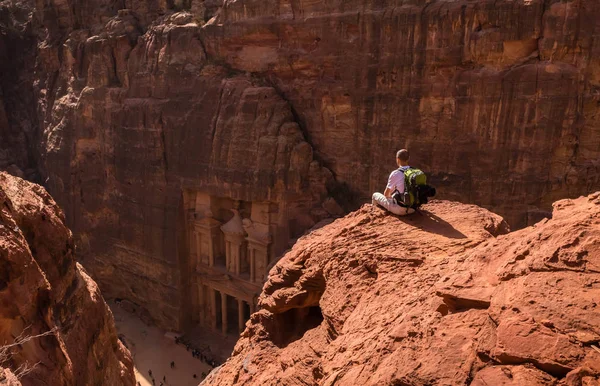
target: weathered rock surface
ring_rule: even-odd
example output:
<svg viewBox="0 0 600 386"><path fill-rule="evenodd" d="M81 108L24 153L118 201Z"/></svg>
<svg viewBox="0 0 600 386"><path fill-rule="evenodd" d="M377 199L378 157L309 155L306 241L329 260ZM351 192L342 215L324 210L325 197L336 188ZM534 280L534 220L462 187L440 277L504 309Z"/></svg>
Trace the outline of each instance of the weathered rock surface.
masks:
<svg viewBox="0 0 600 386"><path fill-rule="evenodd" d="M20 382L24 385L134 385L133 365L129 352L118 340L112 314L101 295L97 285L74 259L74 244L71 232L64 224L64 215L49 194L41 187L4 173L0 173L0 347L13 344L16 337L32 338L6 351L0 349L0 366L22 375ZM15 384L10 371L3 375L0 367L0 383ZM31 370L23 375L23 365L28 365ZM52 334L35 337L53 330Z"/></svg>
<svg viewBox="0 0 600 386"><path fill-rule="evenodd" d="M0 170L7 170L12 174L32 180L39 180L38 160L40 155L39 147L40 143L40 133L37 118L34 88L34 68L37 39L32 28L32 19L33 3L28 1L0 1L0 157Z"/></svg>
<svg viewBox="0 0 600 386"><path fill-rule="evenodd" d="M0 367L0 385L5 386L22 386L21 382L17 379L17 378L10 370L6 369Z"/></svg>
<svg viewBox="0 0 600 386"><path fill-rule="evenodd" d="M185 245L187 208L182 203L186 191L198 191L235 200L277 202L289 212L291 238L343 207L355 208L383 186L388 173L395 167L393 153L400 147L411 148L414 164L427 171L442 198L478 204L501 214L516 229L549 215L553 200L587 194L600 188L599 49L600 7L597 0L361 1L205 0L95 1L49 0L16 2L33 11L15 19L32 29L1 41L23 43L21 36L36 36L37 50L8 51L10 72L2 72L2 89L17 95L31 85L37 98L37 114L26 113L27 95L0 111L0 129L6 126L8 149L0 166L17 172L37 163L46 186L64 209L85 263L109 297L129 298L162 327L181 328L191 281L186 275L190 254ZM37 127L41 145L38 156L27 156L26 136L23 121ZM38 54L32 71L20 55Z"/></svg>
<svg viewBox="0 0 600 386"><path fill-rule="evenodd" d="M600 188L600 131L596 122L600 47L594 37L600 25L600 7L597 1L559 1L555 0L493 1L276 1L226 1L222 11L201 29L207 56L224 61L232 67L269 78L291 104L318 157L331 169L338 183L345 184L365 202L383 184L394 164L393 153L404 145L412 150L413 163L430 172L443 198L478 204L501 214L515 229L538 221L557 199L591 193Z"/></svg>
<svg viewBox="0 0 600 386"><path fill-rule="evenodd" d="M56 61L56 50L50 46L42 53L44 72L56 72L55 104L46 111L44 159L48 174L48 187L63 205L80 242L82 261L100 283L106 296L129 299L137 305L141 313L163 327L179 329L190 308L185 298L193 291L189 277L190 253L185 241L192 239L189 215L203 216L194 212L194 198L184 205L183 195L194 197L197 191L214 197L253 202L277 203L285 223L280 226L288 236L273 242L278 254L289 248L288 241L330 214L321 204L328 198L327 186L334 178L313 157L313 150L295 119L289 104L263 80L245 75L207 59L199 33L199 26L189 13L180 12L162 17L141 35L142 26L134 14L122 10L115 17L106 16L99 30L72 31L60 54L69 60ZM96 25L99 15L83 13L82 18L92 18L84 25ZM51 37L55 16L43 20Z"/></svg>
<svg viewBox="0 0 600 386"><path fill-rule="evenodd" d="M422 216L396 217L371 204L302 238L272 270L259 301L263 309L253 315L228 361L210 374L202 385L567 385L597 385L600 381L600 352L594 349L600 341L600 198L599 192L587 197L559 201L554 205L553 218L516 232L505 234L506 225L500 217L480 208L446 201L436 201L427 205Z"/></svg>

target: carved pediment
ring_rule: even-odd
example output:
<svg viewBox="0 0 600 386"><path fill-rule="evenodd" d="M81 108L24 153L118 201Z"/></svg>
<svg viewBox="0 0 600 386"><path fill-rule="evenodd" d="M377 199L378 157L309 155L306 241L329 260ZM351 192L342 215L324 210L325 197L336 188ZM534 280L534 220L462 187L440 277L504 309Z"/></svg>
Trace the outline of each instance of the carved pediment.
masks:
<svg viewBox="0 0 600 386"><path fill-rule="evenodd" d="M200 231L208 229L212 229L221 226L221 222L212 217L212 212L208 211L204 214L204 217L198 219L198 214L196 214L196 219L194 223L194 224L196 231Z"/></svg>

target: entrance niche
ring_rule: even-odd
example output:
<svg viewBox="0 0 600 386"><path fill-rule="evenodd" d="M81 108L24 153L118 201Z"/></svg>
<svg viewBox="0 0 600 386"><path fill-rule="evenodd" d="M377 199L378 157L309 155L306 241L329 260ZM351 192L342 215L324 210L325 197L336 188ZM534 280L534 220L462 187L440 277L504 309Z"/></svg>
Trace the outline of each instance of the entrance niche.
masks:
<svg viewBox="0 0 600 386"><path fill-rule="evenodd" d="M193 319L200 320L198 321L202 324L206 323L206 319L207 309L207 304L209 304L209 301L207 301L207 294L208 290L206 286L201 283L198 283L197 286L198 309L198 314Z"/></svg>
<svg viewBox="0 0 600 386"><path fill-rule="evenodd" d="M223 318L222 320L223 312L222 304L223 302L222 295L219 291L213 290L212 289L213 295L213 297L215 314L213 317L213 329L222 328L223 328Z"/></svg>
<svg viewBox="0 0 600 386"><path fill-rule="evenodd" d="M196 249L198 259L197 264L203 264L211 267L215 265L224 265L224 257L222 236L220 230L221 223L213 217L212 211L208 210L204 213L204 218L195 221Z"/></svg>
<svg viewBox="0 0 600 386"><path fill-rule="evenodd" d="M227 327L227 333L237 334L239 330L238 311L238 302L235 298L231 296L227 296L227 314L229 315L227 319L228 320Z"/></svg>

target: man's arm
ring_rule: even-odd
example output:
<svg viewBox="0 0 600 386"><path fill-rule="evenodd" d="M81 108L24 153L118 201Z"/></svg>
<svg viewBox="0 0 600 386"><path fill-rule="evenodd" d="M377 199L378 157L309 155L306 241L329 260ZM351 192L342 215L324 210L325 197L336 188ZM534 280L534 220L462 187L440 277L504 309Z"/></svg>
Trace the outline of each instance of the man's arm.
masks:
<svg viewBox="0 0 600 386"><path fill-rule="evenodd" d="M397 184L397 171L393 171L390 175L388 179L388 184L387 182L386 188L384 192L384 196L388 198L392 198L391 197L396 188Z"/></svg>

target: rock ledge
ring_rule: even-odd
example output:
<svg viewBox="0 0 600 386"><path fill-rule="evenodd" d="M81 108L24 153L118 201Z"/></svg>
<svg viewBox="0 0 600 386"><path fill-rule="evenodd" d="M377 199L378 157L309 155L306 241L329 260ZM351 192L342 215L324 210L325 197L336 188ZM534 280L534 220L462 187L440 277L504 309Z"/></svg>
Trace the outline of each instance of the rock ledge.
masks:
<svg viewBox="0 0 600 386"><path fill-rule="evenodd" d="M202 385L578 385L597 385L600 378L600 352L595 351L600 336L600 192L585 198L555 202L553 218L508 235L506 223L498 216L478 207L445 201L435 201L425 206L422 216L397 218L370 204L302 238L272 270L260 299L261 310L253 315L228 361L209 376Z"/></svg>

